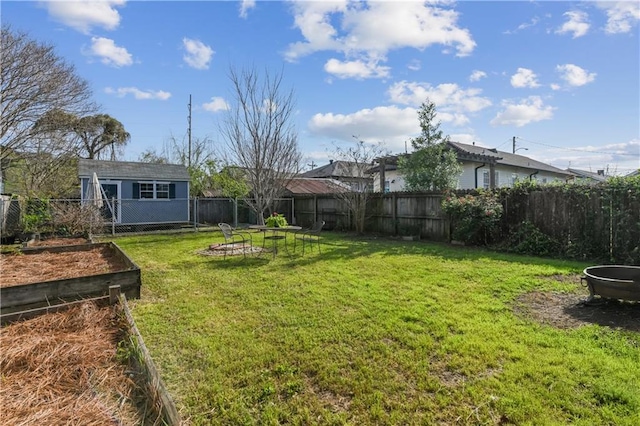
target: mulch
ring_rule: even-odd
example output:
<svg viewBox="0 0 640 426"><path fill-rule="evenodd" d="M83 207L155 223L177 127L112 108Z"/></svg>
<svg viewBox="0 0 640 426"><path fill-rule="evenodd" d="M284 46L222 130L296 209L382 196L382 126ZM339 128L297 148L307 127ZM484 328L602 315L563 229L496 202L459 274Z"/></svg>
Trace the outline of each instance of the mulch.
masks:
<svg viewBox="0 0 640 426"><path fill-rule="evenodd" d="M0 255L0 265L2 265L2 279L0 283L0 287L4 287L41 282L101 274L126 270L127 265L106 246L101 246L85 251L74 251L58 253L45 251L38 253L25 254L19 252Z"/></svg>
<svg viewBox="0 0 640 426"><path fill-rule="evenodd" d="M99 307L95 303L88 302L64 312L53 313L3 326L0 335L0 371L1 375L0 398L2 405L0 412L0 423L7 425L93 425L146 424L140 408L142 395L128 370L127 360L118 360L118 344L125 335L122 317L113 306Z"/></svg>

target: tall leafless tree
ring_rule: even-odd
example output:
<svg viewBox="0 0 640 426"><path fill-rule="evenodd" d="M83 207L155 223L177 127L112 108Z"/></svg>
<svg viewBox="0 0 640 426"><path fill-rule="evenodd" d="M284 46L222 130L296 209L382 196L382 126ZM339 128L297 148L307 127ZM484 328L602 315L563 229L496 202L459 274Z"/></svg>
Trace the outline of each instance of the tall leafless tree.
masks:
<svg viewBox="0 0 640 426"><path fill-rule="evenodd" d="M348 167L352 181L351 188L349 191L345 191L342 187L336 186L335 196L338 200L342 201L351 215L356 232L363 233L365 228L367 207L368 203L373 191L373 182L369 170L373 167L373 163L375 159L388 154L388 152L381 143L373 144L358 140L355 144L347 147L340 146L336 146L332 155L335 160L342 161Z"/></svg>
<svg viewBox="0 0 640 426"><path fill-rule="evenodd" d="M295 102L293 90L287 90L282 87L283 73L272 74L267 71L261 77L255 67L238 71L231 67L229 75L233 88L233 99L225 120L222 125L221 131L227 144L230 163L241 167L251 188L250 207L256 214L259 224L264 224L264 213L272 206L275 199L281 196L288 182L300 169L301 155L298 148L297 133L293 123L293 117Z"/></svg>
<svg viewBox="0 0 640 426"><path fill-rule="evenodd" d="M94 112L97 108L91 101L92 92L87 82L76 74L75 68L56 54L52 45L44 44L30 38L26 33L14 31L11 27L3 25L1 31L0 75L1 97L0 150L0 178L2 170L9 166L9 159L17 152L32 152L42 147L40 142L35 146L37 129L34 125L46 112L56 109L81 116Z"/></svg>

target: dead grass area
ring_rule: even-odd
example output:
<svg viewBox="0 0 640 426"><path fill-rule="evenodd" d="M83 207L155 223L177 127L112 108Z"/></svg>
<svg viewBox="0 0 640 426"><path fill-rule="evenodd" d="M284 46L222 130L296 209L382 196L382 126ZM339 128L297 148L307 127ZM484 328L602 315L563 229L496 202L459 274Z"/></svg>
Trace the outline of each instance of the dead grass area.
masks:
<svg viewBox="0 0 640 426"><path fill-rule="evenodd" d="M247 254L250 255L262 253L264 250L260 247L249 245L244 246L240 243L235 243L233 244L214 244L203 250L199 250L195 253L202 255L209 256L229 256L235 256Z"/></svg>
<svg viewBox="0 0 640 426"><path fill-rule="evenodd" d="M119 424L128 425L147 424L139 408L141 400L139 389L129 373L126 359L118 359L118 344L125 336L125 322L114 306L99 307L93 303L88 302L67 311L49 314L4 326L0 334L0 369L1 373L0 398L2 405L0 412L0 423L7 425L102 425Z"/></svg>
<svg viewBox="0 0 640 426"><path fill-rule="evenodd" d="M127 266L107 246L102 246L83 251L76 251L56 253L47 251L36 253L16 253L0 255L0 263L3 273L0 287L7 287L17 285L80 277L127 270Z"/></svg>
<svg viewBox="0 0 640 426"><path fill-rule="evenodd" d="M541 323L564 329L575 328L586 325L595 324L617 329L640 332L640 303L634 303L611 300L603 300L597 299L587 304L583 303L589 296L588 290L580 285L580 276L576 275L548 277L550 279L567 283L576 283L576 290L570 293L548 292L535 291L521 295L517 300L514 307L515 312L519 315Z"/></svg>
<svg viewBox="0 0 640 426"><path fill-rule="evenodd" d="M85 238L71 238L57 237L55 238L49 238L36 241L28 244L28 247L36 247L53 246L76 245L87 244L91 242L91 241Z"/></svg>

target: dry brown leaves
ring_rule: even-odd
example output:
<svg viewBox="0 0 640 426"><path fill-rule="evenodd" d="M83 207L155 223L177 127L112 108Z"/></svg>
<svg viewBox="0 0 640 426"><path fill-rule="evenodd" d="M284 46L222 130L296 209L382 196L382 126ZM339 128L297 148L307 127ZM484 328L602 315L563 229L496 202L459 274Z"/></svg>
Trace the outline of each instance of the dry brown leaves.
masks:
<svg viewBox="0 0 640 426"><path fill-rule="evenodd" d="M0 370L1 374L0 395L2 406L0 413L0 423L8 425L76 425L141 424L140 417L135 406L135 384L126 373L127 366L116 361L116 349L118 341L122 338L122 325L113 307L100 308L88 302L68 311L49 314L3 327L0 336Z"/></svg>
<svg viewBox="0 0 640 426"><path fill-rule="evenodd" d="M101 246L85 251L75 251L58 253L46 251L32 254L22 253L0 255L0 263L2 271L2 279L0 287L6 287L16 285L79 277L126 270L126 266L107 246Z"/></svg>

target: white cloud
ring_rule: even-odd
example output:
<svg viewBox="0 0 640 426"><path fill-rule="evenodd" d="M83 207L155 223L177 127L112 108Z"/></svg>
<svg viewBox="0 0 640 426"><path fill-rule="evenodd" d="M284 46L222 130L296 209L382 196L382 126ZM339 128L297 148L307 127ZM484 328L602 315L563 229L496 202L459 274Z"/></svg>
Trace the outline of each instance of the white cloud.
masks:
<svg viewBox="0 0 640 426"><path fill-rule="evenodd" d="M433 45L441 45L448 49L454 48L457 56L465 56L470 54L476 45L467 29L460 28L457 24L459 14L455 10L446 8L449 3L371 1L367 2L354 2L343 0L330 2L293 2L294 25L299 28L304 40L289 45L285 53L285 58L290 61L294 61L304 56L320 51L331 51L340 52L345 55L344 63L361 61L365 63L385 61L387 53L392 50L406 48L424 49Z"/></svg>
<svg viewBox="0 0 640 426"><path fill-rule="evenodd" d="M248 11L256 6L256 1L254 0L242 0L240 7L240 17L246 19L248 15Z"/></svg>
<svg viewBox="0 0 640 426"><path fill-rule="evenodd" d="M101 1L48 1L43 3L50 15L53 19L88 35L92 27L99 27L108 30L114 30L119 26L120 20L119 12L114 8L122 6L127 2L124 0L105 0Z"/></svg>
<svg viewBox="0 0 640 426"><path fill-rule="evenodd" d="M497 114L495 118L489 123L494 126L503 125L514 125L517 127L521 127L530 123L545 120L551 119L553 116L554 107L544 105L543 100L538 96L531 96L522 100L517 105L508 101L502 102L505 109Z"/></svg>
<svg viewBox="0 0 640 426"><path fill-rule="evenodd" d="M527 28L535 26L539 22L539 18L537 17L533 17L530 22L520 24L516 29L517 30L507 30L502 33L506 34L514 34Z"/></svg>
<svg viewBox="0 0 640 426"><path fill-rule="evenodd" d="M92 37L91 42L91 48L85 53L94 56L100 57L102 63L110 66L117 67L129 66L133 64L132 54L128 53L126 48L117 46L113 40L101 37Z"/></svg>
<svg viewBox="0 0 640 426"><path fill-rule="evenodd" d="M204 70L209 68L209 64L213 56L214 52L210 47L201 42L202 41L187 38L183 38L183 46L187 53L183 57L184 61L191 67L200 70Z"/></svg>
<svg viewBox="0 0 640 426"><path fill-rule="evenodd" d="M216 112L228 110L230 108L229 105L224 98L220 97L212 97L211 102L205 103L202 106L204 110L212 112Z"/></svg>
<svg viewBox="0 0 640 426"><path fill-rule="evenodd" d="M560 77L564 80L571 86L575 87L582 86L594 81L597 74L588 72L584 69L580 67L573 64L565 64L563 65L558 65L556 69L561 75Z"/></svg>
<svg viewBox="0 0 640 426"><path fill-rule="evenodd" d="M389 76L389 67L384 66L380 66L374 61L365 62L360 60L352 61L343 61L333 58L328 60L324 67L326 72L342 79L347 78L365 79L368 78L383 78Z"/></svg>
<svg viewBox="0 0 640 426"><path fill-rule="evenodd" d="M511 78L511 85L515 88L535 88L539 86L536 74L532 70L525 68L518 68L516 73Z"/></svg>
<svg viewBox="0 0 640 426"><path fill-rule="evenodd" d="M435 104L439 116L442 121L449 121L458 126L468 123L469 119L465 114L477 112L491 105L491 101L487 98L480 96L483 90L473 88L467 89L463 89L456 84L450 83L441 84L434 87L427 83L422 83L402 81L391 85L387 92L389 97L392 102L401 104L410 105L417 108L428 99Z"/></svg>
<svg viewBox="0 0 640 426"><path fill-rule="evenodd" d="M626 33L631 31L632 27L640 21L640 4L636 1L619 1L615 2L609 1L601 1L596 3L598 7L606 11L608 19L605 28L605 32L609 34Z"/></svg>
<svg viewBox="0 0 640 426"><path fill-rule="evenodd" d="M410 107L404 108L399 108L395 106L381 106L371 109L365 109L349 114L319 113L314 115L309 122L309 128L310 132L328 139L336 139L344 141L352 141L354 135L365 142L384 142L392 151L404 150L404 141L419 132L419 123L416 109Z"/></svg>
<svg viewBox="0 0 640 426"><path fill-rule="evenodd" d="M135 87L123 87L115 89L108 87L104 91L108 94L112 94L118 97L124 97L127 95L133 95L136 100L166 100L171 97L171 93L164 91L156 91L148 90L144 91L139 89Z"/></svg>
<svg viewBox="0 0 640 426"><path fill-rule="evenodd" d="M561 89L561 86L558 84L552 83L550 86L552 90L556 91Z"/></svg>
<svg viewBox="0 0 640 426"><path fill-rule="evenodd" d="M413 71L417 71L421 69L421 63L419 60L415 59L412 59L407 66L407 68Z"/></svg>
<svg viewBox="0 0 640 426"><path fill-rule="evenodd" d="M571 11L563 13L568 19L560 28L556 30L556 33L562 34L569 33L573 33L573 38L577 38L586 35L591 25L587 22L588 20L588 16L585 12L579 11Z"/></svg>
<svg viewBox="0 0 640 426"><path fill-rule="evenodd" d="M486 72L478 70L474 70L470 76L469 79L469 81L474 82L478 81L483 78L486 78L487 76Z"/></svg>
<svg viewBox="0 0 640 426"><path fill-rule="evenodd" d="M594 172L600 169L606 170L608 174L623 175L627 174L634 170L640 168L640 139L634 139L630 141L619 143L610 143L599 146L587 145L589 146L580 146L569 149L546 149L547 158L541 160L561 168L565 168L569 167Z"/></svg>

